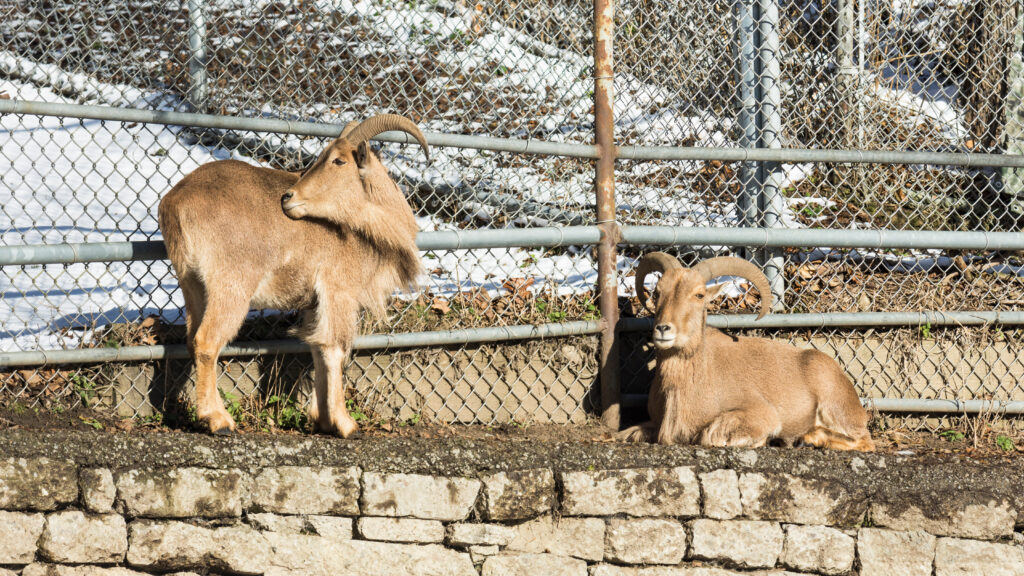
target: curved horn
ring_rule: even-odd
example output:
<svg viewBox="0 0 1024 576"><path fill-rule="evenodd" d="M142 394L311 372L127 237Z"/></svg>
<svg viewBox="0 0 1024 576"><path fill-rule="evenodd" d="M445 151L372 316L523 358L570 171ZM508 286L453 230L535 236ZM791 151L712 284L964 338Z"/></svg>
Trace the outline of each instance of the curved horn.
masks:
<svg viewBox="0 0 1024 576"><path fill-rule="evenodd" d="M391 130L397 130L405 132L413 136L419 142L429 162L429 148L425 138L414 122L402 116L393 114L384 114L368 118L350 131L347 126L345 136L354 147L383 132Z"/></svg>
<svg viewBox="0 0 1024 576"><path fill-rule="evenodd" d="M653 314L657 312L650 304L644 284L647 276L653 272L664 272L670 269L683 268L678 260L669 254L662 252L653 252L644 256L638 265L635 274L635 285L637 297L642 305Z"/></svg>
<svg viewBox="0 0 1024 576"><path fill-rule="evenodd" d="M735 257L718 257L700 262L694 269L702 274L707 281L722 276L738 276L744 278L753 283L759 292L761 304L759 313L757 317L758 320L767 315L772 306L773 297L768 280L760 269L749 261Z"/></svg>
<svg viewBox="0 0 1024 576"><path fill-rule="evenodd" d="M355 121L349 121L345 126L340 136L346 139L353 129L359 125L359 122Z"/></svg>

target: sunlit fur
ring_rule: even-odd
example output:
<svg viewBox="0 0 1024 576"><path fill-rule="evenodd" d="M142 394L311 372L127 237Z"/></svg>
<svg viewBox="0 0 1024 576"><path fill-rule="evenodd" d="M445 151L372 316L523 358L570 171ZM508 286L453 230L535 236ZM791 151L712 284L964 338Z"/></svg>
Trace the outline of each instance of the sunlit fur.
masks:
<svg viewBox="0 0 1024 576"><path fill-rule="evenodd" d="M762 446L774 439L789 447L798 442L836 449L874 450L867 426L868 418L849 379L835 361L823 353L765 339L730 336L706 325L706 306L722 286L705 287L706 279L694 270L679 268L665 271L656 289L657 311L652 343L656 350L657 366L647 406L651 421L623 431L622 436L631 440L656 441L663 444L699 443L705 446Z"/></svg>
<svg viewBox="0 0 1024 576"><path fill-rule="evenodd" d="M391 293L412 286L422 270L415 243L417 226L409 204L376 155L365 143L354 147L343 135L328 147L313 166L302 175L227 160L204 165L181 180L159 203L159 220L169 255L185 297L188 344L196 363L197 417L214 432L229 432L236 426L216 391L216 361L222 347L235 336L250 308L305 309L300 336L314 347L315 397L310 415L318 430L347 437L357 428L345 405L343 367L358 329L359 311L364 308L381 314Z"/></svg>

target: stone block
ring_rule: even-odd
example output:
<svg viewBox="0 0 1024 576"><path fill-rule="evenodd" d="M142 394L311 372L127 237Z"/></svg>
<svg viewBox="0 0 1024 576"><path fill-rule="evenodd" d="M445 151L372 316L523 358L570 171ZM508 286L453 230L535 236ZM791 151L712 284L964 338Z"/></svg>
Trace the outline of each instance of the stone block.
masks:
<svg viewBox="0 0 1024 576"><path fill-rule="evenodd" d="M571 518L563 517L556 522L549 515L514 526L515 535L506 550L530 553L547 553L563 556L570 556L591 561L600 561L604 553L605 522L601 519L593 518Z"/></svg>
<svg viewBox="0 0 1024 576"><path fill-rule="evenodd" d="M117 514L93 515L77 511L70 510L49 514L39 542L39 552L41 557L52 562L65 563L118 563L124 559L127 548L127 528L124 518Z"/></svg>
<svg viewBox="0 0 1024 576"><path fill-rule="evenodd" d="M603 564L593 566L591 570L591 576L807 576L799 574L781 570L743 571L707 566L665 566L633 567Z"/></svg>
<svg viewBox="0 0 1024 576"><path fill-rule="evenodd" d="M608 561L629 564L678 564L686 554L686 530L678 521L663 519L611 519L608 523L606 531L604 559Z"/></svg>
<svg viewBox="0 0 1024 576"><path fill-rule="evenodd" d="M696 475L691 467L659 468L566 472L561 475L564 492L562 507L563 514L571 516L603 516L619 514L642 517L651 516L697 516L700 512L700 490Z"/></svg>
<svg viewBox="0 0 1024 576"><path fill-rule="evenodd" d="M704 516L711 519L726 520L734 518L742 514L742 506L738 475L734 470L726 469L720 469L709 472L701 473L699 477L704 496Z"/></svg>
<svg viewBox="0 0 1024 576"><path fill-rule="evenodd" d="M488 557L498 554L500 550L497 545L473 545L468 548L473 565L480 565Z"/></svg>
<svg viewBox="0 0 1024 576"><path fill-rule="evenodd" d="M495 473L483 478L484 511L486 518L493 521L530 519L550 512L555 502L555 482L554 473L548 469L536 469Z"/></svg>
<svg viewBox="0 0 1024 576"><path fill-rule="evenodd" d="M871 504L871 518L875 525L901 531L922 530L937 535L989 540L1012 536L1017 515L1017 511L1006 501L989 500L977 503L974 494L965 493L957 495L931 495L914 499L931 503L927 511L904 502L888 503L877 502Z"/></svg>
<svg viewBox="0 0 1024 576"><path fill-rule="evenodd" d="M725 521L698 519L691 524L692 531L691 556L701 559L728 562L744 568L768 568L774 566L782 551L784 539L783 531L777 523L772 522L733 520Z"/></svg>
<svg viewBox="0 0 1024 576"><path fill-rule="evenodd" d="M844 574L851 570L855 556L856 542L853 538L834 528L818 526L787 525L785 529L785 540L781 561L786 567L803 572L811 572L829 575Z"/></svg>
<svg viewBox="0 0 1024 576"><path fill-rule="evenodd" d="M77 566L35 563L25 567L22 571L22 576L149 576L148 574L121 567L103 567L84 565ZM168 575L169 576L186 576L184 573ZM2 570L0 576L3 576Z"/></svg>
<svg viewBox="0 0 1024 576"><path fill-rule="evenodd" d="M441 521L409 518L371 517L359 518L357 524L359 533L363 539L404 543L439 543L443 541L445 536L445 529Z"/></svg>
<svg viewBox="0 0 1024 576"><path fill-rule="evenodd" d="M261 574L271 562L271 549L264 534L248 527L234 526L207 528L176 521L137 520L129 525L129 546L126 560L129 565L140 568L163 571L198 569L207 569L219 572L224 571L241 574Z"/></svg>
<svg viewBox="0 0 1024 576"><path fill-rule="evenodd" d="M211 518L240 516L242 512L243 491L242 474L239 470L217 470L201 468L178 468L176 469L130 470L117 474L115 480L119 500L123 502L125 512L131 517L166 518L181 518L198 517Z"/></svg>
<svg viewBox="0 0 1024 576"><path fill-rule="evenodd" d="M507 546L516 536L515 528L498 524L459 523L451 526L449 530L448 544L455 546L488 545Z"/></svg>
<svg viewBox="0 0 1024 576"><path fill-rule="evenodd" d="M45 515L38 513L29 513L0 511L0 544L0 565L28 564L34 560L38 541L43 531L45 523Z"/></svg>
<svg viewBox="0 0 1024 576"><path fill-rule="evenodd" d="M798 524L851 526L858 524L866 508L865 504L853 501L846 488L837 482L818 479L805 479L786 474L775 474L745 473L740 476L739 483L744 515L752 519L785 521Z"/></svg>
<svg viewBox="0 0 1024 576"><path fill-rule="evenodd" d="M355 540L344 542L331 542L315 536L267 533L267 542L270 547L270 559L264 572L268 576L297 576L315 574L343 574L347 576L478 576L468 554L450 550L438 545L402 544Z"/></svg>
<svg viewBox="0 0 1024 576"><path fill-rule="evenodd" d="M84 506L89 511L95 513L108 513L113 512L113 507L116 494L116 489L111 471L103 468L81 470L79 481L79 485Z"/></svg>
<svg viewBox="0 0 1024 576"><path fill-rule="evenodd" d="M587 576L587 565L583 560L550 554L527 554L503 554L489 557L484 561L481 572L482 576L536 576L542 574L546 576Z"/></svg>
<svg viewBox="0 0 1024 576"><path fill-rule="evenodd" d="M467 519L475 504L481 485L479 480L463 478L405 474L384 474L367 472L363 474L363 491L361 501L362 514L369 515L399 517L411 517L447 521L459 521Z"/></svg>
<svg viewBox="0 0 1024 576"><path fill-rule="evenodd" d="M342 468L322 468L286 466L263 469L253 481L251 504L254 510L284 514L308 514L355 515L359 514L360 470L354 467Z"/></svg>
<svg viewBox="0 0 1024 576"><path fill-rule="evenodd" d="M351 540L353 530L353 518L316 515L285 516L268 513L249 513L246 517L250 525L255 528L264 531L298 534L312 534L335 540Z"/></svg>
<svg viewBox="0 0 1024 576"><path fill-rule="evenodd" d="M60 505L74 503L78 498L78 484L77 469L73 463L42 458L0 458L0 510L37 510L46 511L55 509Z"/></svg>
<svg viewBox="0 0 1024 576"><path fill-rule="evenodd" d="M923 531L902 532L873 528L863 528L858 531L857 544L857 554L861 565L860 576L932 576L936 547L936 537Z"/></svg>
<svg viewBox="0 0 1024 576"><path fill-rule="evenodd" d="M1017 576L1024 575L1024 549L1010 544L995 543L949 538L941 538L937 540L935 560L935 576Z"/></svg>

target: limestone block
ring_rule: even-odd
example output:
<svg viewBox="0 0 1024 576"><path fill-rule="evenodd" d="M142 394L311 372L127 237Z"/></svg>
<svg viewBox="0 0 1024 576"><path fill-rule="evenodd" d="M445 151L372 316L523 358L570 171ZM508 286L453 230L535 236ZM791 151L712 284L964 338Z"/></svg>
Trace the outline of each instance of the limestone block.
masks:
<svg viewBox="0 0 1024 576"><path fill-rule="evenodd" d="M789 525L785 529L785 541L781 561L786 566L795 570L829 575L844 574L851 570L855 556L855 540L841 531L830 527Z"/></svg>
<svg viewBox="0 0 1024 576"><path fill-rule="evenodd" d="M343 574L347 576L478 576L469 555L436 545L400 544L359 540L343 541L330 541L314 536L272 533L266 533L267 542L271 549L269 562L264 572L268 576L297 576L315 574Z"/></svg>
<svg viewBox="0 0 1024 576"><path fill-rule="evenodd" d="M975 499L973 494L965 493L959 495L929 496L926 501L935 503L928 511L903 503L872 503L871 508L871 517L875 525L901 531L923 530L932 534L943 536L953 536L989 540L1012 536L1015 522L1018 512L1006 501L989 500L984 502L970 502Z"/></svg>
<svg viewBox="0 0 1024 576"><path fill-rule="evenodd" d="M691 525L693 536L691 546L691 555L700 559L723 561L729 562L745 568L766 568L774 566L782 551L784 539L783 532L779 525L773 522L732 520L724 521L697 519Z"/></svg>
<svg viewBox="0 0 1024 576"><path fill-rule="evenodd" d="M720 469L709 472L701 473L699 477L704 496L704 516L713 519L726 520L734 518L742 514L742 506L738 475L734 470L726 469Z"/></svg>
<svg viewBox="0 0 1024 576"><path fill-rule="evenodd" d="M495 524L459 523L451 526L448 543L455 546L486 545L507 546L517 534L513 527Z"/></svg>
<svg viewBox="0 0 1024 576"><path fill-rule="evenodd" d="M612 519L608 523L606 534L604 560L628 564L678 564L686 554L686 530L678 521L663 519Z"/></svg>
<svg viewBox="0 0 1024 576"><path fill-rule="evenodd" d="M243 489L241 472L237 470L216 470L201 468L175 468L177 469L130 470L117 474L115 480L119 500L123 502L125 511L130 517L173 518L203 517L208 518L241 516L242 511Z"/></svg>
<svg viewBox="0 0 1024 576"><path fill-rule="evenodd" d="M270 547L264 534L248 527L234 526L207 528L176 521L137 520L129 525L129 546L126 560L129 565L140 568L163 571L174 570L205 569L243 574L261 574L268 565L271 558Z"/></svg>
<svg viewBox="0 0 1024 576"><path fill-rule="evenodd" d="M863 514L865 506L853 504L846 488L837 482L796 477L788 474L773 474L745 473L740 476L739 482L744 515L753 519L772 520L813 525L855 525Z"/></svg>
<svg viewBox="0 0 1024 576"><path fill-rule="evenodd" d="M108 513L113 512L113 506L116 494L116 488L110 470L101 468L81 470L79 481L79 485L84 506L88 511L96 513Z"/></svg>
<svg viewBox="0 0 1024 576"><path fill-rule="evenodd" d="M858 531L857 544L857 553L861 566L860 576L931 576L936 547L936 537L923 531L909 532L902 532L873 528L863 528Z"/></svg>
<svg viewBox="0 0 1024 576"><path fill-rule="evenodd" d="M358 504L360 471L357 467L339 468L322 468L291 466L265 468L254 478L252 490L252 506L254 510L284 514L309 514L356 515L360 512Z"/></svg>
<svg viewBox="0 0 1024 576"><path fill-rule="evenodd" d="M316 515L309 515L287 516L268 513L249 513L246 517L250 525L257 529L264 531L299 534L312 534L335 540L348 540L352 539L353 523L353 518Z"/></svg>
<svg viewBox="0 0 1024 576"><path fill-rule="evenodd" d="M602 516L620 514L643 517L648 516L697 516L700 512L700 490L696 475L691 467L678 467L568 472L562 473L561 478L564 490L562 513L571 516Z"/></svg>
<svg viewBox="0 0 1024 576"><path fill-rule="evenodd" d="M546 576L587 576L587 566L585 562L578 559L550 554L527 554L503 554L489 557L484 561L481 572L482 576L534 576L542 574Z"/></svg>
<svg viewBox="0 0 1024 576"><path fill-rule="evenodd" d="M484 511L488 520L516 520L533 518L549 512L555 503L555 482L554 473L548 469L538 469L495 473L483 479Z"/></svg>
<svg viewBox="0 0 1024 576"><path fill-rule="evenodd" d="M1015 545L949 538L941 538L937 540L935 560L935 576L1019 576L1024 574L1024 549Z"/></svg>
<svg viewBox="0 0 1024 576"><path fill-rule="evenodd" d="M78 498L78 480L76 466L70 462L52 460L45 458L0 458L0 509L15 510L53 510L59 505L75 502Z"/></svg>
<svg viewBox="0 0 1024 576"><path fill-rule="evenodd" d="M561 518L556 522L549 515L515 526L515 535L506 550L511 551L531 553L547 553L563 556L570 556L592 561L600 561L604 553L605 522L601 519L593 518Z"/></svg>
<svg viewBox="0 0 1024 576"><path fill-rule="evenodd" d="M500 550L498 546L494 545L473 545L468 548L473 565L480 565L488 557L498 554Z"/></svg>
<svg viewBox="0 0 1024 576"><path fill-rule="evenodd" d="M12 565L19 564L28 564L34 560L38 541L45 524L44 514L0 511L0 544L0 564Z"/></svg>
<svg viewBox="0 0 1024 576"><path fill-rule="evenodd" d="M475 503L480 490L481 481L473 479L437 477L424 475L402 474L384 474L367 472L363 474L362 513L368 515L400 517L411 517L447 521L461 521L468 517Z"/></svg>
<svg viewBox="0 0 1024 576"><path fill-rule="evenodd" d="M35 563L25 567L22 572L22 576L149 576L148 574L121 567L103 567L84 565L77 566ZM185 572L167 576L186 576ZM0 576L5 576L1 569ZM196 576L191 573L187 576Z"/></svg>
<svg viewBox="0 0 1024 576"><path fill-rule="evenodd" d="M87 514L80 511L71 510L48 514L39 544L40 556L49 561L61 563L118 563L124 559L127 548L127 528L124 518L118 514L96 515Z"/></svg>
<svg viewBox="0 0 1024 576"><path fill-rule="evenodd" d="M424 520L412 518L365 517L359 519L357 523L359 533L364 539L405 543L439 543L443 541L445 536L445 528L441 522L434 520Z"/></svg>

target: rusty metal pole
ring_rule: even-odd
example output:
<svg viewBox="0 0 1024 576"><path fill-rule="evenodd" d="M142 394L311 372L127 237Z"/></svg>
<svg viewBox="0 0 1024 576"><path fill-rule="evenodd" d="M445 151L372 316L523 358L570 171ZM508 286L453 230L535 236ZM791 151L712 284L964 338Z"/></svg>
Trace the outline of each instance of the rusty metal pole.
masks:
<svg viewBox="0 0 1024 576"><path fill-rule="evenodd" d="M602 424L617 430L620 424L620 399L619 350L616 330L619 318L618 299L618 282L616 272L616 246L621 236L616 219L614 192L614 162L617 152L614 143L613 103L614 99L613 72L613 0L594 0L594 105L595 139L598 154L595 181L597 220L601 233L601 240L598 246L598 278L599 306L602 318L599 371L602 405Z"/></svg>

